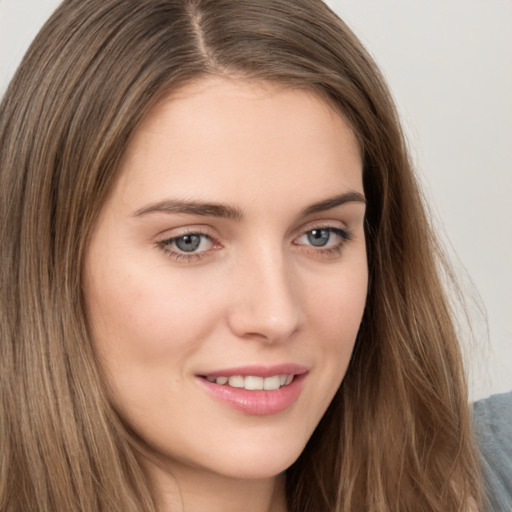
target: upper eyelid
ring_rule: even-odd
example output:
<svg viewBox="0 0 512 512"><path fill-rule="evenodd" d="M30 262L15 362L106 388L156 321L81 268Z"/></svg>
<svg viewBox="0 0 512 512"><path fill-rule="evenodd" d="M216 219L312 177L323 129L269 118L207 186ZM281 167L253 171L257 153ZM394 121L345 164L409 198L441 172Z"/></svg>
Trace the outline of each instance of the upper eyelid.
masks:
<svg viewBox="0 0 512 512"><path fill-rule="evenodd" d="M317 225L322 226L335 226L342 225L346 226L348 224L346 221L347 215L337 215L332 212L325 212L323 213L318 213L313 216L309 219L304 220L304 219L301 220L298 229L306 229L307 231L308 226L313 226Z"/></svg>
<svg viewBox="0 0 512 512"><path fill-rule="evenodd" d="M349 229L348 224L340 220L330 219L316 219L303 224L299 227L293 230L292 238L296 238L312 230L317 229L339 229L348 231Z"/></svg>
<svg viewBox="0 0 512 512"><path fill-rule="evenodd" d="M194 234L206 236L213 240L217 240L218 236L212 233L212 229L206 226L185 226L181 227L175 227L166 229L161 231L154 236L160 241L167 241L185 236Z"/></svg>
<svg viewBox="0 0 512 512"><path fill-rule="evenodd" d="M163 230L155 236L162 242L168 241L189 235L200 235L205 236L219 243L219 239L223 238L216 234L212 233L213 230L207 226L190 226L183 226L185 227L174 228ZM317 229L340 229L344 231L350 231L349 227L343 221L335 220L319 220L321 219L311 221L297 228L293 229L293 231L290 235L292 239L299 237L312 230Z"/></svg>
<svg viewBox="0 0 512 512"><path fill-rule="evenodd" d="M155 236L157 243L162 243L177 239L183 236L195 234L207 237L216 243L220 244L223 237L218 234L214 229L207 225L194 225L190 226L175 227L163 230ZM347 232L353 231L346 222L338 219L314 219L303 224L299 227L294 228L289 235L292 240L296 239L308 232L315 229L326 229L341 230Z"/></svg>

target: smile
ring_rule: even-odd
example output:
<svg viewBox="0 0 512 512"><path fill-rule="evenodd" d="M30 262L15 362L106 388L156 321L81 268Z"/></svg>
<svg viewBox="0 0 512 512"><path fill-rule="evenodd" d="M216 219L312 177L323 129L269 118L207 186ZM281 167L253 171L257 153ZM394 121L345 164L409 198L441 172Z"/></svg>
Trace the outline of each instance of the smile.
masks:
<svg viewBox="0 0 512 512"><path fill-rule="evenodd" d="M213 371L196 375L196 379L201 388L216 401L245 414L256 415L266 415L275 414L285 410L292 406L299 397L303 389L305 380L309 373L309 367L297 364L282 364L270 366L262 366L254 365Z"/></svg>
<svg viewBox="0 0 512 512"><path fill-rule="evenodd" d="M229 377L225 376L210 376L206 377L206 381L224 386L228 386L234 388L243 388L247 390L262 390L271 391L280 389L281 387L289 385L292 381L294 377L294 374L282 374L265 377L248 375L249 376L235 375Z"/></svg>

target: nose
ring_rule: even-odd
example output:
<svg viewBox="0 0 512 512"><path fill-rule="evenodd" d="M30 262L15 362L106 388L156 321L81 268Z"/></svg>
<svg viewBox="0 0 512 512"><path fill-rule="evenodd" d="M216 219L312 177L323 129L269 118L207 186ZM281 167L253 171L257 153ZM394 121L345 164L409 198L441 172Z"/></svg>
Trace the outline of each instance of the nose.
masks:
<svg viewBox="0 0 512 512"><path fill-rule="evenodd" d="M304 318L297 280L294 280L292 269L286 262L280 251L263 253L259 250L257 256L246 259L244 264L239 266L233 275L235 292L231 296L231 306L228 312L228 323L231 330L236 336L246 339L256 339L271 343L283 342L289 339L302 327Z"/></svg>

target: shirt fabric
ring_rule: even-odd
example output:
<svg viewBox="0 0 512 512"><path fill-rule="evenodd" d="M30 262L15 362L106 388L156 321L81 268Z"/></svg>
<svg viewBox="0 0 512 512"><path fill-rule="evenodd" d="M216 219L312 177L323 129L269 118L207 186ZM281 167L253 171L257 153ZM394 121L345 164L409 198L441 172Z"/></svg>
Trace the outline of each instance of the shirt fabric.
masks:
<svg viewBox="0 0 512 512"><path fill-rule="evenodd" d="M512 512L512 392L494 395L488 398L473 403L473 422L476 438L481 454L487 494L492 512Z"/></svg>

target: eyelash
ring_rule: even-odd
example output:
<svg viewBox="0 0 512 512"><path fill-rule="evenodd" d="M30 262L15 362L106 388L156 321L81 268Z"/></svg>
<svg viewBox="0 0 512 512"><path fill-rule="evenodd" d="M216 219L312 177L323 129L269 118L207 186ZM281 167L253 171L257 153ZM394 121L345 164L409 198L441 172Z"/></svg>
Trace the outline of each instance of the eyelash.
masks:
<svg viewBox="0 0 512 512"><path fill-rule="evenodd" d="M308 245L307 248L312 251L314 255L327 258L334 258L342 253L346 243L354 239L352 232L347 229L338 226L320 225L318 226L314 226L304 232L301 236L296 238L295 240L299 239L315 231L321 231L326 230L332 235L336 235L339 237L339 241L332 246L327 247ZM299 245L297 242L295 245Z"/></svg>
<svg viewBox="0 0 512 512"><path fill-rule="evenodd" d="M160 241L156 244L161 250L172 258L179 262L184 262L199 261L207 257L212 249L208 249L200 252L193 252L187 253L171 247L177 241L187 236L197 236L209 239L212 244L220 246L220 243L212 236L199 230L192 230L194 231L185 232L177 236ZM334 234L338 236L340 240L335 245L324 248L321 246L316 247L312 245L306 246L315 253L316 256L335 257L341 253L346 243L353 239L353 235L351 231L335 226L320 225L312 227L293 240L295 245L302 245L295 241L316 230L319 231L324 230L329 231L330 235Z"/></svg>
<svg viewBox="0 0 512 512"><path fill-rule="evenodd" d="M181 239L187 236L193 236L193 235L209 239L213 245L220 245L218 241L210 235L199 230L195 230L182 233L177 236L157 242L157 246L165 253L179 262L199 261L206 257L211 250L209 250L198 252L191 252L189 253L181 251L172 247L172 244Z"/></svg>

